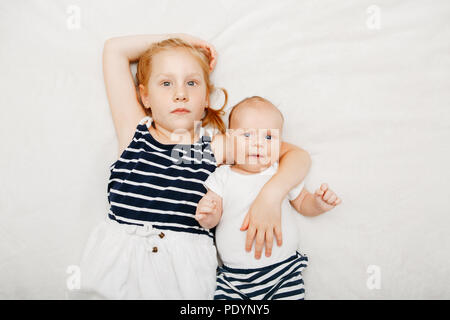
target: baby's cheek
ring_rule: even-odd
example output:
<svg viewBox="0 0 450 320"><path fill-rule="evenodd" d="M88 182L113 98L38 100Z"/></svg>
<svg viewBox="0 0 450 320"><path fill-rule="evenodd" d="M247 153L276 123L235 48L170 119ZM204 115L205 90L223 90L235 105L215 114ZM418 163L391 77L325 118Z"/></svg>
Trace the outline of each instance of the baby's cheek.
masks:
<svg viewBox="0 0 450 320"><path fill-rule="evenodd" d="M244 142L239 141L239 138L235 146L235 151L237 163L239 163L241 164L245 162L246 147L246 143Z"/></svg>
<svg viewBox="0 0 450 320"><path fill-rule="evenodd" d="M268 146L268 153L270 156L272 160L273 158L276 162L279 159L280 155L281 146L280 146L279 142L274 142Z"/></svg>

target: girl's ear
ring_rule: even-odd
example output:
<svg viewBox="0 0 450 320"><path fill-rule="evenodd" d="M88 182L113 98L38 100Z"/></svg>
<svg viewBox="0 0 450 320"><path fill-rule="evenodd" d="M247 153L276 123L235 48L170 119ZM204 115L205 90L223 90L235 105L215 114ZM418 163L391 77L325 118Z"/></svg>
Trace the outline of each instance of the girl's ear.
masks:
<svg viewBox="0 0 450 320"><path fill-rule="evenodd" d="M146 88L141 84L139 84L138 97L141 101L144 106L145 108L147 104L147 102L148 96Z"/></svg>

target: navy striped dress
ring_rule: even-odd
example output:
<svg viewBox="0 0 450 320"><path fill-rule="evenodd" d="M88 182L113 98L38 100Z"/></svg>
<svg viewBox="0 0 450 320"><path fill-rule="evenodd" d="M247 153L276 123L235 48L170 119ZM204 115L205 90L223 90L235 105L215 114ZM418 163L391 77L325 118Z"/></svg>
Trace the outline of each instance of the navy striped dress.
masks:
<svg viewBox="0 0 450 320"><path fill-rule="evenodd" d="M216 161L211 149L211 138L202 135L196 143L185 145L169 145L161 144L152 137L148 129L152 121L150 117L145 117L138 124L132 141L119 158L110 168L111 175L108 184L109 218L120 223L140 225L151 223L154 228L174 231L191 233L213 237L212 232L201 227L194 218L197 204L207 191L203 184L208 177L216 168Z"/></svg>

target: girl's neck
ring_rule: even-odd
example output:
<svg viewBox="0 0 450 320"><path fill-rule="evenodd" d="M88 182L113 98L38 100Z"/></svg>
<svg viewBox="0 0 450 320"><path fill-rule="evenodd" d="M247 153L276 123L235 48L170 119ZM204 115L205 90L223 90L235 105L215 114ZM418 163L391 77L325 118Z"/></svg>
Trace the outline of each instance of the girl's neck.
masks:
<svg viewBox="0 0 450 320"><path fill-rule="evenodd" d="M194 136L194 129L188 130L181 130L173 132L155 123L155 127L150 126L149 130L152 135L156 140L162 144L193 144L199 138L196 136Z"/></svg>

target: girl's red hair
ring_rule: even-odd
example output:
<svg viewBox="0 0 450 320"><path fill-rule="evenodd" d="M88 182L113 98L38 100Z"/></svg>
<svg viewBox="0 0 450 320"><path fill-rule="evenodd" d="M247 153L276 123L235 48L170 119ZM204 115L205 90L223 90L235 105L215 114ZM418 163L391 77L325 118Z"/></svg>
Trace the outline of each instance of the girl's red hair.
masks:
<svg viewBox="0 0 450 320"><path fill-rule="evenodd" d="M148 91L148 83L152 69L152 59L154 55L162 51L180 48L184 48L195 57L201 66L206 84L208 100L211 93L216 89L210 80L209 74L210 72L210 55L206 50L200 47L195 47L183 40L178 38L171 38L153 44L143 53L139 59L137 66L137 72L136 76L138 83L138 87L141 83L144 87L144 91ZM224 109L227 103L228 97L227 90L220 88L224 93L225 97L225 101L223 105L220 109L212 109L209 105L205 111L205 115L202 121L203 126L210 125L218 129L221 133L225 132L226 128L221 116L225 114ZM145 108L148 115L151 116L151 112L150 108Z"/></svg>

